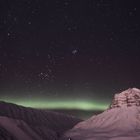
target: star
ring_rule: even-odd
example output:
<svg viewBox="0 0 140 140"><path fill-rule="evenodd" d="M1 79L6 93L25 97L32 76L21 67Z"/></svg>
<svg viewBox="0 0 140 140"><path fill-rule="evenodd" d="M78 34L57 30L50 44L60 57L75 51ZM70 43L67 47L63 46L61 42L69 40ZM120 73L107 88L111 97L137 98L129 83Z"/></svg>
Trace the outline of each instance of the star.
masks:
<svg viewBox="0 0 140 140"><path fill-rule="evenodd" d="M9 31L7 34L9 38L10 34L11 35Z"/></svg>
<svg viewBox="0 0 140 140"><path fill-rule="evenodd" d="M73 56L74 55L78 53L78 50L76 49L72 51Z"/></svg>
<svg viewBox="0 0 140 140"><path fill-rule="evenodd" d="M135 11L138 9L135 7L134 10Z"/></svg>
<svg viewBox="0 0 140 140"><path fill-rule="evenodd" d="M72 28L70 27L66 28L69 30L67 31L72 31Z"/></svg>
<svg viewBox="0 0 140 140"><path fill-rule="evenodd" d="M44 79L49 80L50 77L48 73L44 73L42 72L38 74L38 75L40 79L44 80L46 80Z"/></svg>
<svg viewBox="0 0 140 140"><path fill-rule="evenodd" d="M64 4L66 6L70 5L68 4L70 3L66 1Z"/></svg>
<svg viewBox="0 0 140 140"><path fill-rule="evenodd" d="M33 23L30 21L27 23L30 25Z"/></svg>

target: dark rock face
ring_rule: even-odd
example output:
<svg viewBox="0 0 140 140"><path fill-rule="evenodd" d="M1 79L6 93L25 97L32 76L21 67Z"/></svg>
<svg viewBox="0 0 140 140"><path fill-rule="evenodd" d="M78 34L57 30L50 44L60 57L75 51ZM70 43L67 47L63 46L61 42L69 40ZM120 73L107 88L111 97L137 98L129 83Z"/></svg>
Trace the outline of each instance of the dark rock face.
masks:
<svg viewBox="0 0 140 140"><path fill-rule="evenodd" d="M140 140L140 103L139 105L140 99L140 90L135 88L134 88L123 91L119 94L116 94L111 105L107 110L102 113L101 114L92 116L92 117L85 121L83 121L75 125L72 129L67 131L60 140L69 140L67 139L76 140Z"/></svg>
<svg viewBox="0 0 140 140"><path fill-rule="evenodd" d="M10 132L9 126L10 125L6 126L8 121L10 123L8 124L15 126L15 129L20 132L22 130L24 134L27 130L27 133L31 133L30 137L29 139L33 140L37 139L44 140L55 140L59 138L64 132L70 129L76 124L81 121L81 120L75 117L69 115L65 115L60 113L52 112L51 111L35 109L31 108L27 108L13 104L10 103L0 102L0 126L3 126L3 129L0 128L0 133L4 131L1 131L6 128L10 135L12 136L12 134L10 134L15 132L13 131ZM34 138L33 139L31 135L35 135L36 134L39 136L34 136ZM6 122L5 124L3 124L3 120ZM0 135L0 139L2 139L2 136ZM15 136L15 139L18 139L18 137L16 138ZM12 138L9 140L13 140ZM18 125L18 129L17 127Z"/></svg>

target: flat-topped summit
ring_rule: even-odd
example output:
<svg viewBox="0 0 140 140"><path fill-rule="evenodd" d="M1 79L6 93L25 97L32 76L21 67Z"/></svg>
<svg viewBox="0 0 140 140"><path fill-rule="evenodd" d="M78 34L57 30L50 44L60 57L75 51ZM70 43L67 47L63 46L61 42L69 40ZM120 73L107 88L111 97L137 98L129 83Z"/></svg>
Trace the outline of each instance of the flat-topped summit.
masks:
<svg viewBox="0 0 140 140"><path fill-rule="evenodd" d="M140 89L136 88L130 88L120 93L115 94L114 98L111 105L110 105L109 109L121 107L125 106L129 107L130 106L140 106Z"/></svg>

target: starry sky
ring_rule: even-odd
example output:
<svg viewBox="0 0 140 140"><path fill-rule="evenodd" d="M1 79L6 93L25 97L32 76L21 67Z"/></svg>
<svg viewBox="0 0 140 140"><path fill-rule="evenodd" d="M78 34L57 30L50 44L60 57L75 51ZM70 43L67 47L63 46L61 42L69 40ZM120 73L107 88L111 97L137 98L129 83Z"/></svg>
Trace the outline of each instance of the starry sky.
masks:
<svg viewBox="0 0 140 140"><path fill-rule="evenodd" d="M29 106L42 107L48 107L53 108L60 107L74 108L74 107L86 109L104 109L109 104L114 94L130 87L135 87L140 88L140 21L139 14L140 16L139 0L133 0L59 0L0 0L0 99Z"/></svg>

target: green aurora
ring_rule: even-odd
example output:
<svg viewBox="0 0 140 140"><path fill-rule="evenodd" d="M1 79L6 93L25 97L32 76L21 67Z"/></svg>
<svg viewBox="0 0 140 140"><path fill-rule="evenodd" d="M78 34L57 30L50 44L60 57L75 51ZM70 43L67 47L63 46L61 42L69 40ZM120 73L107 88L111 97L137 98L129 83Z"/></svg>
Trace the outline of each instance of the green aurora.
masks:
<svg viewBox="0 0 140 140"><path fill-rule="evenodd" d="M56 99L55 100L51 99L48 100L44 99L33 99L29 100L25 99L3 99L1 98L2 101L4 101L8 102L13 103L27 107L39 108L46 109L72 109L87 110L87 111L90 110L98 110L102 111L108 108L109 104L107 103L102 102L102 104L100 100L100 102L88 100L74 100L70 99L72 100L64 99L60 100Z"/></svg>

